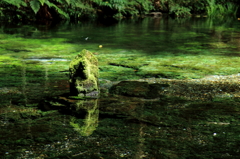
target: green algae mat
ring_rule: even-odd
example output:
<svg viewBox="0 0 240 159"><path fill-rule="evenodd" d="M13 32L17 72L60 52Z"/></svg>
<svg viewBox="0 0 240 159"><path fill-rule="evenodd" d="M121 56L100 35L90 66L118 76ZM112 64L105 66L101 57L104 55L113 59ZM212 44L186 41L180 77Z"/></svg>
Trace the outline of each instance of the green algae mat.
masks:
<svg viewBox="0 0 240 159"><path fill-rule="evenodd" d="M2 31L0 36L1 64L1 72L9 72L9 68L16 67L22 67L27 64L27 68L40 72L44 67L49 69L50 73L57 70L64 71L68 69L69 60L73 59L82 49L86 49L96 54L100 64L100 78L111 80L117 80L136 79L150 77L184 79L200 78L209 75L229 75L239 73L240 64L239 63L239 48L238 41L239 33L237 29L237 21L232 21L228 26L226 23L213 25L206 19L198 19L188 20L192 23L189 27L176 20L157 19L159 20L148 19L144 19L139 27L134 20L128 23L120 22L114 26L100 27L88 24L83 24L75 25L69 28L66 24L56 29L49 29L40 27L28 26L7 28L2 25ZM171 24L171 29L165 27Z"/></svg>
<svg viewBox="0 0 240 159"><path fill-rule="evenodd" d="M202 18L196 19L147 18L120 21L116 24L109 26L97 23L90 22L75 24L62 23L55 26L23 25L17 25L0 24L0 155L7 159L18 158L37 158L77 158L88 159L97 158L101 159L124 158L184 158L237 158L239 154L239 147L240 67L239 22L235 19L223 21ZM90 50L99 60L99 69L101 97L97 99L84 101L66 97L69 92L68 71L70 62L83 49ZM122 89L122 94L109 92L109 88L121 81L137 81L146 83ZM154 90L154 98L144 98L141 94L147 95L143 92L148 84L152 86L150 89Z"/></svg>

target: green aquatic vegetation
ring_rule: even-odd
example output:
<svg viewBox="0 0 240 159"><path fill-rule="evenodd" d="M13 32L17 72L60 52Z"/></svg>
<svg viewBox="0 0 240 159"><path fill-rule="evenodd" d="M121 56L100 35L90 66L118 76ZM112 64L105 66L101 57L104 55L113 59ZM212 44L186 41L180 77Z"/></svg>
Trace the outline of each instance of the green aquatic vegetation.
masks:
<svg viewBox="0 0 240 159"><path fill-rule="evenodd" d="M51 75L55 73L56 74L62 72L66 72L68 69L69 61L60 61L48 60L50 61L42 62L30 63L26 64L27 66L27 71L32 72L38 73L40 70L40 72L44 72L48 74L49 75Z"/></svg>
<svg viewBox="0 0 240 159"><path fill-rule="evenodd" d="M148 56L144 55L140 57L136 56L128 57L123 57L116 58L112 60L106 60L111 65L115 66L116 70L120 69L125 70L122 75L129 73L129 75L136 73L136 76L140 76L144 77L149 76L159 77L178 78L198 78L213 74L226 75L237 73L240 66L237 57L227 57L223 58L222 56L210 55L190 55L168 56ZM102 73L105 72L103 68ZM101 70L100 73L101 76ZM106 70L106 65L105 68Z"/></svg>
<svg viewBox="0 0 240 159"><path fill-rule="evenodd" d="M235 49L239 47L235 45L230 43L220 42L211 42L207 43L201 42L202 43L198 42L189 42L191 43L186 43L183 45L178 47L178 49L183 51L186 50L191 51L198 52L202 54L204 54L203 48L204 49L219 49L219 53L215 53L218 54L222 53L224 56L224 52L229 52L228 48L229 49ZM207 55L207 53L209 52L205 51Z"/></svg>
<svg viewBox="0 0 240 159"><path fill-rule="evenodd" d="M99 78L104 79L112 80L117 81L131 79L136 79L141 77L137 75L136 74L133 68L127 68L119 66L113 66L109 65L111 66L100 66Z"/></svg>
<svg viewBox="0 0 240 159"><path fill-rule="evenodd" d="M21 70L23 65L22 61L16 58L10 57L12 56L1 55L0 58L0 71L1 75L0 80L3 81L7 81L5 82L1 82L0 85L2 87L4 87L8 85L13 85L14 82L18 83L19 76L21 76Z"/></svg>
<svg viewBox="0 0 240 159"><path fill-rule="evenodd" d="M29 52L30 50L30 48L35 48L39 45L35 43L31 40L27 40L23 38L11 36L8 38L0 40L1 48L11 51L16 52Z"/></svg>
<svg viewBox="0 0 240 159"><path fill-rule="evenodd" d="M101 41L96 40L94 36L87 41L78 37L82 32L78 30L73 33L77 38L71 43L64 38L58 38L46 31L45 39L23 38L18 38L19 46L23 43L23 49L29 42L29 48L25 51L16 52L9 50L1 52L0 61L1 84L0 89L0 124L1 128L0 135L0 154L7 158L16 158L20 156L27 158L35 158L45 156L56 158L139 158L143 157L148 158L210 158L208 157L221 158L229 154L227 157L238 157L239 129L239 75L231 76L208 76L202 79L194 79L210 74L234 74L239 73L239 55L237 49L233 51L230 44L238 46L238 34L234 32L232 37L227 33L221 34L231 41L225 43L226 47L222 44L218 47L208 44L221 42L220 38L213 36L209 39L208 29L194 30L200 32L200 37L190 31L189 37L183 36L181 26L175 21L168 20L167 25L162 22L160 26L152 25L142 33L141 26L127 28L131 34L125 39L116 34L110 34L119 38L111 43L101 34L96 35ZM80 108L75 111L75 107L69 111L69 102L80 101L71 97L67 99L66 110L63 103L60 109L57 102L41 103L52 96L59 98L64 92L67 96L69 91L68 76L68 69L70 61L84 48L91 50L98 58L100 65L100 87L105 93L98 101L97 105L99 109L86 111ZM108 89L118 81L127 79L150 82L158 92L151 91L155 94L160 93L159 98L149 99L109 94ZM169 39L161 39L165 36L168 37L170 31L165 31L155 37L154 33L169 25L173 32L177 30L183 38L179 37L175 34ZM92 107L88 104L79 102L78 106ZM131 37L135 35L134 29L141 40L135 37L133 43ZM152 35L151 32L152 26L157 28ZM15 41L13 36L9 36L7 40ZM56 107L45 108L49 104L56 105ZM207 28L200 20L201 28ZM83 120L87 112L89 119ZM104 30L98 30L95 32L108 32ZM184 80L170 79L170 78L180 78ZM166 78L152 78L154 77L168 77ZM147 79L141 79L145 77L152 77ZM202 32L207 32L204 37ZM76 120L71 120L73 115ZM106 28L112 31L111 27ZM108 33L106 37L111 37ZM99 45L104 45L100 49ZM73 131L74 126L77 131ZM121 34L126 33L122 30ZM150 41L152 36L154 40ZM143 36L147 36L144 40Z"/></svg>
<svg viewBox="0 0 240 159"><path fill-rule="evenodd" d="M149 77L153 76L156 77L179 78L199 78L211 74L233 74L237 72L237 66L239 66L237 58L233 57L222 58L220 55L224 55L225 51L217 51L212 52L205 50L206 46L200 44L202 43L189 43L189 42L182 46L177 48L181 51L172 56L172 52L161 52L161 55L150 55L152 56L142 55L140 56L136 54L144 54L139 51L130 50L129 52L121 49L110 50L109 48L105 49L101 49L96 46L96 44L90 44L91 50L96 53L99 60L100 72L100 78L115 80L122 80L134 78ZM81 50L83 45L65 43L66 39L62 38L52 38L47 40L41 39L20 39L13 38L10 40L5 41L6 45L3 45L3 48L18 51L20 51L19 56L25 58L65 58L69 60L73 58L76 54L76 51ZM49 63L38 63L32 64L28 63L32 70L46 69L53 72L58 70L65 71L69 68L67 68L68 61L52 61ZM230 46L225 43L219 43L209 43L208 46L211 47L228 49ZM14 48L9 44L16 39L15 48ZM193 52L194 55L185 54L183 51L188 51ZM197 33L189 33L191 36L196 37ZM115 51L114 55L111 51ZM5 67L11 66L9 65Z"/></svg>
<svg viewBox="0 0 240 159"><path fill-rule="evenodd" d="M184 119L185 118L189 120L192 119L202 122L204 122L210 124L215 124L214 122L224 125L230 124L230 122L234 121L234 120L230 115L229 117L229 112L236 115L237 113L238 115L240 110L239 107L239 103L238 103L231 99L232 100L230 100L226 98L225 99L221 98L223 99L215 100L212 102L202 102L196 103L198 102L192 103L186 107L187 108L181 110L182 112L180 113Z"/></svg>
<svg viewBox="0 0 240 159"><path fill-rule="evenodd" d="M179 40L186 39L186 40L198 37L206 38L207 36L202 33L190 32L185 33L181 32L183 33L179 32L174 32L176 33L171 33L170 36L171 39Z"/></svg>
<svg viewBox="0 0 240 159"><path fill-rule="evenodd" d="M70 46L66 44L64 45L60 44L66 40L67 39L61 38L49 38L48 40L42 39L35 39L17 38L13 36L12 37L2 40L0 40L1 45L1 49L3 49L14 52L18 52L25 53L25 55L23 56L29 55L34 54L36 57L37 55L36 54L39 54L39 56L43 56L47 54L48 54L48 56L52 54L56 54L54 55L55 57L58 52L59 54L59 55L63 52L68 50L71 49L72 45Z"/></svg>
<svg viewBox="0 0 240 159"><path fill-rule="evenodd" d="M27 108L23 106L9 105L6 107L4 107L0 109L0 117L3 118L7 118L7 120L14 121L18 121L22 119L23 118L40 117L41 115L41 111L40 111L35 108Z"/></svg>
<svg viewBox="0 0 240 159"><path fill-rule="evenodd" d="M230 46L223 42L215 42L207 44L211 46L209 47L216 48L225 48L230 47Z"/></svg>
<svg viewBox="0 0 240 159"><path fill-rule="evenodd" d="M8 56L4 55L1 55L0 58L1 63L0 64L3 65L5 65L2 63L7 62L14 62L19 61L19 59Z"/></svg>
<svg viewBox="0 0 240 159"><path fill-rule="evenodd" d="M234 154L238 154L235 148L239 141L238 137L239 127L236 125L238 120L238 105L235 105L230 108L223 102L218 102L192 103L186 99L169 97L156 101L141 101L128 98L131 105L127 106L127 100L122 98L111 101L113 108L109 111L110 104L105 102L100 103L99 112L96 112L96 117L100 113L100 118L96 120L88 120L92 123L98 123L98 127L90 136L80 135L74 131L72 127L75 127L77 131L83 130L82 125L87 124L84 120L67 115L61 115L56 112L40 117L36 117L30 120L30 116L20 119L13 123L1 127L1 144L5 146L0 148L3 153L8 152L8 157L14 153L18 156L22 154L37 157L39 153L53 156L54 158L66 155L66 149L68 151L67 156L87 157L91 157L98 151L99 157L108 158L111 154L111 158L127 157L132 158L144 150L146 156L150 158L158 156L165 157L174 155L180 157L186 157L190 156L195 159L197 156L206 157L212 156L213 149L215 157L220 157L227 152ZM135 102L137 106L133 109L126 109L134 104ZM188 107L173 107L170 105L184 105ZM35 146L33 151L28 144ZM90 109L89 113L94 113L90 107L86 105ZM30 149L32 154L24 152ZM69 144L67 149L63 145ZM7 140L7 137L11 137L11 140ZM15 149L15 145L21 146ZM87 152L83 154L79 154L79 152ZM80 107L83 104L79 103Z"/></svg>

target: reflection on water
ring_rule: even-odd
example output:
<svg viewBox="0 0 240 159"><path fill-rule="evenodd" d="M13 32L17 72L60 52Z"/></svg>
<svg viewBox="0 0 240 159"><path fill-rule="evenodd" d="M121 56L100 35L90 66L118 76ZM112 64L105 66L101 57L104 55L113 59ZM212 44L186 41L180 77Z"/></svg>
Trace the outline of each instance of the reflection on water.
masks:
<svg viewBox="0 0 240 159"><path fill-rule="evenodd" d="M70 125L73 126L75 131L79 132L81 136L90 136L93 132L97 128L98 124L99 111L98 104L98 99L91 99L91 100L84 101L86 100L81 100L77 101L74 107L75 107L75 110L73 111L79 112L86 111L86 116L85 116L83 125L79 124L75 122L76 118L74 117L71 118L71 120Z"/></svg>
<svg viewBox="0 0 240 159"><path fill-rule="evenodd" d="M239 113L240 99L239 58L239 42L238 23L233 22L217 24L205 19L182 20L162 19L152 19L136 20L132 19L120 22L112 26L104 26L96 23L68 24L54 27L50 29L39 26L5 27L1 25L0 44L0 104L0 156L11 159L44 158L68 158L85 159L100 158L105 159L120 158L147 159L170 158L239 158ZM81 49L90 49L100 60L100 80L101 96L97 99L78 100L69 97L68 69L69 63ZM120 80L137 81L120 83Z"/></svg>

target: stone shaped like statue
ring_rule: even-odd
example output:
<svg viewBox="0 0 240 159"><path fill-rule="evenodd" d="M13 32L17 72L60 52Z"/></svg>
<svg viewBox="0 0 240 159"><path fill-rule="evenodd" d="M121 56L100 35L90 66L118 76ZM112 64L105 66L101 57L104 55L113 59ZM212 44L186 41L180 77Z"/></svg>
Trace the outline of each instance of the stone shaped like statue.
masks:
<svg viewBox="0 0 240 159"><path fill-rule="evenodd" d="M99 93L98 80L98 76L99 72L98 67L98 60L90 51L83 49L71 62L69 68L69 74L70 94L71 96L86 97L97 97Z"/></svg>

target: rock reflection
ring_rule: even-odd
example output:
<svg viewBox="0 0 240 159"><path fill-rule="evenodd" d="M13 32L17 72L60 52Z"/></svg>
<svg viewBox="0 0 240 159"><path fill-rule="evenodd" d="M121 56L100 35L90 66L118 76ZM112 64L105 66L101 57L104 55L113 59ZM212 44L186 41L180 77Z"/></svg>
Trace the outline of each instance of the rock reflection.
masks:
<svg viewBox="0 0 240 159"><path fill-rule="evenodd" d="M83 123L78 123L76 119L78 118L74 117L71 117L70 124L72 126L73 126L75 131L80 132L78 133L82 136L90 136L97 127L98 125L99 112L98 103L98 99L91 99L89 100L81 100L77 101L77 103L72 107L75 107L76 111L76 112L81 111L82 111L83 108L86 112L86 115L84 120Z"/></svg>

